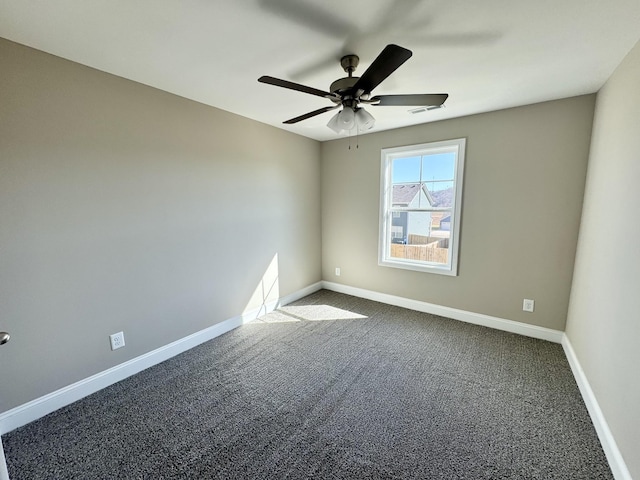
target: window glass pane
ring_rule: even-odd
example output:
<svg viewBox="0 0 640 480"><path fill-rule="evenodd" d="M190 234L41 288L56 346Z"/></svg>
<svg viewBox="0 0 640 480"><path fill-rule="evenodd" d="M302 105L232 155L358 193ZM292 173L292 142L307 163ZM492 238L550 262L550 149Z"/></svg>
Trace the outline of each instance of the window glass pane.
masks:
<svg viewBox="0 0 640 480"><path fill-rule="evenodd" d="M389 241L390 249L389 254L391 258L442 264L448 264L448 250L451 233L451 216L449 212L400 212L399 217L392 216Z"/></svg>
<svg viewBox="0 0 640 480"><path fill-rule="evenodd" d="M394 159L392 163L392 183L394 184L412 182L420 182L420 159L419 155L414 157L409 157Z"/></svg>
<svg viewBox="0 0 640 480"><path fill-rule="evenodd" d="M417 182L418 183L400 184L392 185L392 207L405 208L427 208L431 206L431 203L426 193L424 188L421 188L421 184Z"/></svg>
<svg viewBox="0 0 640 480"><path fill-rule="evenodd" d="M422 181L446 180L454 180L454 171L456 158L456 154L452 152L447 153L423 155L422 159L423 167Z"/></svg>
<svg viewBox="0 0 640 480"><path fill-rule="evenodd" d="M453 180L454 178L456 157L455 153L449 152L450 153L424 155L422 158L422 179L431 198L433 207L452 207L454 190Z"/></svg>
<svg viewBox="0 0 640 480"><path fill-rule="evenodd" d="M436 181L434 182L429 182L425 183L425 186L433 203L432 204L433 207L452 207L454 198L454 186L453 181Z"/></svg>

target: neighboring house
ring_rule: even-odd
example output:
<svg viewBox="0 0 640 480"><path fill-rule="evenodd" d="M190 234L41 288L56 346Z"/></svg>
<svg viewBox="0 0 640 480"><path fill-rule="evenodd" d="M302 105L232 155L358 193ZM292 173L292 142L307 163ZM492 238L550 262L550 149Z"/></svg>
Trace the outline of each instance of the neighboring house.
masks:
<svg viewBox="0 0 640 480"><path fill-rule="evenodd" d="M431 228L431 212L392 212L392 227L391 231L392 243L400 243L404 244L408 243L408 238L410 234L429 236ZM392 201L392 207L403 208L428 208L433 206L434 201L424 184L417 183L393 184Z"/></svg>
<svg viewBox="0 0 640 480"><path fill-rule="evenodd" d="M449 215L440 220L440 229L446 231L450 231L451 225L451 216Z"/></svg>

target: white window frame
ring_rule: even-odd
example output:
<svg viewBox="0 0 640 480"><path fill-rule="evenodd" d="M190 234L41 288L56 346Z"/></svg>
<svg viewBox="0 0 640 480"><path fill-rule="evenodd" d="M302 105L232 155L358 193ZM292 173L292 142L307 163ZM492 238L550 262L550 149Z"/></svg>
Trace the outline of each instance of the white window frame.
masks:
<svg viewBox="0 0 640 480"><path fill-rule="evenodd" d="M381 174L379 240L379 252L378 265L383 266L454 276L458 276L458 256L460 240L460 231L466 138L381 149ZM451 208L451 223L448 260L447 264L396 258L390 256L392 213L391 209L392 197L392 187L391 168L393 160L406 157L429 155L439 153L456 153L456 161L454 165L454 187L453 204Z"/></svg>

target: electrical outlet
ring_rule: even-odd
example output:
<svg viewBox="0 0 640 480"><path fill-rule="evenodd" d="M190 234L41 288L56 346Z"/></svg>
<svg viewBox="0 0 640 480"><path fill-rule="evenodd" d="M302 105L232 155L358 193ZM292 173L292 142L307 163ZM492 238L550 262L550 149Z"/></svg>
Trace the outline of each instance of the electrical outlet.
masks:
<svg viewBox="0 0 640 480"><path fill-rule="evenodd" d="M523 302L523 311L529 312L533 312L534 310L534 300L532 299L524 299Z"/></svg>
<svg viewBox="0 0 640 480"><path fill-rule="evenodd" d="M335 270L335 274L336 276L340 276L341 274L341 269L338 267L336 267Z"/></svg>
<svg viewBox="0 0 640 480"><path fill-rule="evenodd" d="M125 345L124 333L123 332L119 332L111 335L110 334L110 338L111 350L115 350L124 347Z"/></svg>

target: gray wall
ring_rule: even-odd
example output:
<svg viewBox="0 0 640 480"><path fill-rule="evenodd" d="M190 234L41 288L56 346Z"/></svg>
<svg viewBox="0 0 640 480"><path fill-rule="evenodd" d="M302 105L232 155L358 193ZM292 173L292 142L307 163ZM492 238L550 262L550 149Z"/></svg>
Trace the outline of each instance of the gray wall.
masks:
<svg viewBox="0 0 640 480"><path fill-rule="evenodd" d="M277 266L280 296L290 293L321 280L320 213L320 144L311 140L5 41L0 42L0 330L10 330L13 339L0 349L1 374L0 407L1 412L229 318L261 305L262 289L256 290L270 265ZM126 348L110 352L108 334L125 331ZM267 281L271 284L275 268L270 269Z"/></svg>
<svg viewBox="0 0 640 480"><path fill-rule="evenodd" d="M356 139L343 139L322 143L322 217L323 279L375 291L564 331L584 187L595 97L589 95L361 136L355 149ZM380 181L380 148L467 137L459 266L459 276L452 277L377 266ZM531 298L536 301L534 314L521 311L523 298ZM334 276L335 267L341 267L341 277Z"/></svg>
<svg viewBox="0 0 640 480"><path fill-rule="evenodd" d="M638 211L640 202L640 42L632 50L598 94L597 99L587 180L567 327L567 334L633 478L640 478L640 245L640 218Z"/></svg>

